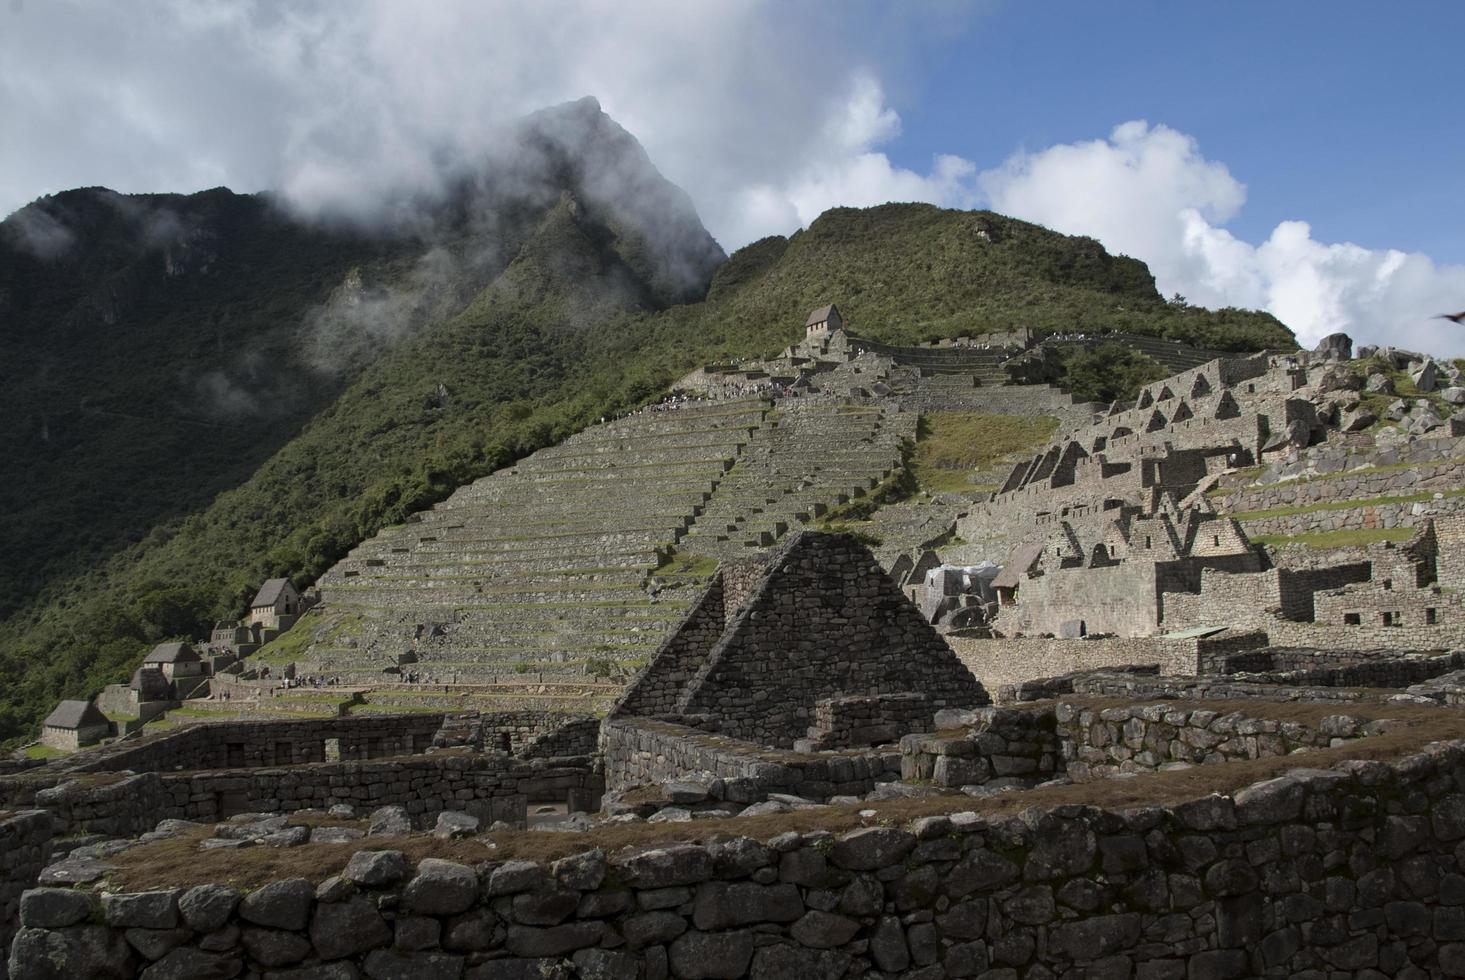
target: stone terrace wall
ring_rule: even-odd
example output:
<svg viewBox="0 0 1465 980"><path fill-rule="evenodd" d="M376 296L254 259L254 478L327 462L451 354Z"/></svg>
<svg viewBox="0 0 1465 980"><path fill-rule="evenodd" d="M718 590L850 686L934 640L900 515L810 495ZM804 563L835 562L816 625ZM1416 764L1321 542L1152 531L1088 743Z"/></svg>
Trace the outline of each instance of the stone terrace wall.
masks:
<svg viewBox="0 0 1465 980"><path fill-rule="evenodd" d="M74 772L189 770L301 764L326 761L326 740L339 740L340 759L365 759L419 752L431 745L433 735L443 723L443 713L353 718L217 723L197 726L131 744L126 743L81 756L76 764L65 766Z"/></svg>
<svg viewBox="0 0 1465 980"><path fill-rule="evenodd" d="M1344 740L1379 733L1385 726L1343 714L1327 716L1315 727L1303 723L1167 704L1096 708L1060 702L1053 711L1068 776L1077 781L1127 773L1286 755L1302 750L1325 748Z"/></svg>
<svg viewBox="0 0 1465 980"><path fill-rule="evenodd" d="M690 773L709 773L725 784L713 796L740 803L762 802L771 793L785 793L820 802L837 795L862 795L874 789L876 783L896 781L900 774L900 752L863 750L809 754L770 749L724 736L710 734L667 722L644 719L609 720L602 728L606 786L612 792L684 778Z"/></svg>
<svg viewBox="0 0 1465 980"><path fill-rule="evenodd" d="M1215 673L1235 674L1244 671L1246 680L1275 684L1338 687L1403 688L1465 667L1465 652L1455 651L1437 655L1421 654L1401 654L1394 650L1373 651L1368 653L1303 649L1270 649L1227 659L1226 666L1233 669L1219 670Z"/></svg>
<svg viewBox="0 0 1465 980"><path fill-rule="evenodd" d="M1201 648L1213 649L1214 645L1195 640L1174 640L1156 637L1114 638L1070 640L1051 638L976 638L947 635L947 642L965 666L991 691L997 692L999 702L1005 698L1000 687L1019 685L1027 681L1085 670L1147 664L1158 665L1163 674L1196 674ZM1244 641L1248 646L1265 643L1265 636L1249 635Z"/></svg>
<svg viewBox="0 0 1465 980"><path fill-rule="evenodd" d="M1447 742L1396 762L1344 762L1329 770L1302 769L1222 796L1114 811L1088 806L1031 807L1016 817L985 818L968 812L922 818L905 827L870 827L836 835L820 831L666 846L613 855L591 850L545 866L519 861L470 866L426 860L415 869L390 857L364 862L324 889L304 879L276 882L243 898L228 886L210 885L138 895L27 897L13 954L15 980L85 975L80 964L126 977L147 964L126 936L158 958L158 976L226 976L300 966L317 976L512 978L517 977L843 977L881 972L935 980L940 977L1202 980L1255 977L1313 980L1411 979L1465 974L1465 744Z"/></svg>
<svg viewBox="0 0 1465 980"><path fill-rule="evenodd" d="M135 774L107 780L79 779L37 792L35 804L52 812L59 834L100 833L115 836L131 836L150 831L164 818L210 821L248 812L291 812L343 803L366 809L388 804L403 805L419 823L428 823L445 810L463 810L488 821L501 819L522 824L527 802L576 801L579 809L597 809L603 782L588 758L527 762L495 753L475 754L445 753L388 760L305 764L292 767Z"/></svg>
<svg viewBox="0 0 1465 980"><path fill-rule="evenodd" d="M1465 511L1465 497L1447 497L1436 500L1388 503L1357 507L1330 509L1297 514L1242 519L1243 526L1249 535L1294 535L1349 530L1416 527L1430 517Z"/></svg>
<svg viewBox="0 0 1465 980"><path fill-rule="evenodd" d="M51 851L52 825L50 815L38 810L12 813L0 811L0 955L8 950L18 919L22 893L35 885L39 873L48 862ZM0 980L7 978L6 963L0 960Z"/></svg>
<svg viewBox="0 0 1465 980"><path fill-rule="evenodd" d="M1356 702L1364 697L1359 691L1343 688L1279 684L1266 681L1269 675L1252 675L1200 677L1169 677L1147 676L1132 673L1094 672L1073 678L1071 694L1083 696L1098 696L1136 699L1215 700L1238 700L1251 698L1276 701L1321 701Z"/></svg>
<svg viewBox="0 0 1465 980"><path fill-rule="evenodd" d="M1214 500L1227 513L1263 511L1332 502L1414 494L1424 491L1455 489L1465 485L1465 460L1455 459L1440 463L1429 463L1401 470L1366 469L1309 480L1293 480L1278 484L1242 488Z"/></svg>

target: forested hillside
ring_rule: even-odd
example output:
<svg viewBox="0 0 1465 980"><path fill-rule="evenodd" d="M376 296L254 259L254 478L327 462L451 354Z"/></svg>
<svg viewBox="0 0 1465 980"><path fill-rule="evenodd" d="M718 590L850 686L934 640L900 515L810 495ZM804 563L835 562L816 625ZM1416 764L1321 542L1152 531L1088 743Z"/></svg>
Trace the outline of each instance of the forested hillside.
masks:
<svg viewBox="0 0 1465 980"><path fill-rule="evenodd" d="M1266 314L1181 308L1164 302L1142 262L1107 255L1099 245L991 214L912 205L830 211L800 234L753 243L716 268L721 255L680 192L657 176L637 144L589 102L532 119L511 164L540 170L534 193L506 196L480 177L437 204L430 224L368 232L298 226L262 201L221 192L142 202L177 214L210 208L235 217L199 220L207 235L164 249L69 221L70 208L120 209L99 190L59 196L37 206L74 238L73 252L41 255L37 228L5 222L11 249L0 256L0 353L22 366L2 408L20 421L2 448L17 475L7 486L0 553L22 555L7 570L11 616L0 627L0 740L22 737L61 694L86 694L131 672L146 646L168 636L199 636L213 619L235 616L261 578L283 574L305 585L359 540L479 477L606 415L653 399L683 372L710 359L773 352L797 335L809 307L835 300L861 335L894 343L1025 325L1044 330L1125 329L1234 350L1291 344L1291 333ZM257 352L271 368L254 374L240 366L240 352ZM68 272L65 254L89 256Z"/></svg>

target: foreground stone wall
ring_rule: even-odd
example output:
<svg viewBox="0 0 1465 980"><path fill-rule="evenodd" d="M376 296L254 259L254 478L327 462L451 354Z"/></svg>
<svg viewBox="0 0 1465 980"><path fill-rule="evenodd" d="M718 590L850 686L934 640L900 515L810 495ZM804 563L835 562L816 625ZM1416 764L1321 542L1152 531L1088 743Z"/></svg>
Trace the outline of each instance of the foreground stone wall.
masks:
<svg viewBox="0 0 1465 980"><path fill-rule="evenodd" d="M0 951L8 950L18 919L22 893L35 885L39 873L49 860L53 830L50 815L42 811L11 813L0 811ZM0 980L6 980L7 971L5 962L0 962Z"/></svg>
<svg viewBox="0 0 1465 980"><path fill-rule="evenodd" d="M281 880L244 896L222 884L97 899L86 893L28 894L11 956L14 980L95 974L129 976L156 960L152 975L232 977L248 971L311 969L301 977L595 977L702 978L863 976L873 970L922 978L1134 977L1155 980L1291 977L1322 980L1458 976L1465 972L1465 743L1436 744L1396 763L1346 762L1327 770L1301 770L1224 795L1117 811L1078 805L1031 807L1016 817L985 818L972 812L922 818L903 828L876 826L839 834L786 832L765 840L738 837L614 854L590 851L546 865L513 860L471 866L427 859L414 869L396 852L367 852L330 881Z"/></svg>
<svg viewBox="0 0 1465 980"><path fill-rule="evenodd" d="M900 777L900 753L893 747L882 750L860 749L812 754L776 750L667 722L647 719L614 719L606 722L601 733L607 789L617 791L687 778L689 774L706 773L721 781L713 796L739 803L760 803L771 793L783 793L821 802L837 795L861 795L874 790L876 783L894 781Z"/></svg>

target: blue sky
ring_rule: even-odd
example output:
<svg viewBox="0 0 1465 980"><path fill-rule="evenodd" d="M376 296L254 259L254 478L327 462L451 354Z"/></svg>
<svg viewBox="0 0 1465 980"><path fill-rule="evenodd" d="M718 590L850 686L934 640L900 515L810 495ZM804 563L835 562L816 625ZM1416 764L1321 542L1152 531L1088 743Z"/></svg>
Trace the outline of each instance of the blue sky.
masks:
<svg viewBox="0 0 1465 980"><path fill-rule="evenodd" d="M896 163L920 169L934 153L956 153L987 167L997 164L1013 150L1102 137L1118 122L1137 118L1165 124L1194 136L1207 157L1223 162L1247 187L1247 205L1228 226L1248 241L1263 238L1281 220L1302 217L1323 240L1430 253L1438 262L1465 263L1465 3L1272 0L1268 2L1002 2L986 7L960 36L927 47L908 91L894 90L905 127L887 152Z"/></svg>
<svg viewBox="0 0 1465 980"><path fill-rule="evenodd" d="M1465 356L1465 331L1429 317L1465 308L1465 23L1465 3L1161 0L636 0L442 0L420 5L398 0L12 0L0 5L0 215L69 186L104 185L122 191L269 190L304 216L342 214L370 222L388 202L431 189L497 144L506 121L538 108L590 94L643 144L658 168L690 194L707 226L729 251L766 234L791 234L831 206L916 200L958 208L990 207L1147 261L1160 289L1206 305L1269 309L1308 343L1336 329L1370 340Z"/></svg>

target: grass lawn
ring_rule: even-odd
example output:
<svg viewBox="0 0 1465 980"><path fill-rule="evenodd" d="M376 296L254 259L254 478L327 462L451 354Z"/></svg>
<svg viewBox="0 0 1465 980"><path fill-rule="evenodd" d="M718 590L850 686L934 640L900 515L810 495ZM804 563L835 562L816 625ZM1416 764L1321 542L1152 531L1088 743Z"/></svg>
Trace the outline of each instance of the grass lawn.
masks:
<svg viewBox="0 0 1465 980"><path fill-rule="evenodd" d="M989 413L931 412L921 416L911 468L920 487L930 492L975 492L978 488L969 480L973 473L990 469L1013 455L1031 453L1050 439L1058 426L1058 419L1047 416L1027 417Z"/></svg>
<svg viewBox="0 0 1465 980"><path fill-rule="evenodd" d="M47 760L61 758L71 753L48 745L37 743L26 747L24 751L26 756L31 759Z"/></svg>

